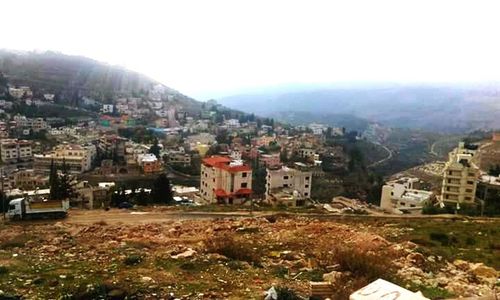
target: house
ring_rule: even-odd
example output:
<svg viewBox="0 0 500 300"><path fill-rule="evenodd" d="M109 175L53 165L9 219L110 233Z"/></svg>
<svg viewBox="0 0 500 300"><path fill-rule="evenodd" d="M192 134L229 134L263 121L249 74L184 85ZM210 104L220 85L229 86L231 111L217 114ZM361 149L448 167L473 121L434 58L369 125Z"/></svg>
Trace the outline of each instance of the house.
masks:
<svg viewBox="0 0 500 300"><path fill-rule="evenodd" d="M267 169L266 184L266 202L267 202L273 205L302 206L309 200L311 196L312 172L308 171L304 171L284 166L278 169Z"/></svg>
<svg viewBox="0 0 500 300"><path fill-rule="evenodd" d="M103 104L101 110L101 112L106 114L107 113L111 114L112 113L114 112L114 105L110 104Z"/></svg>
<svg viewBox="0 0 500 300"><path fill-rule="evenodd" d="M395 212L399 213L403 211L421 211L425 204L431 200L433 193L429 191L419 190L416 186L419 182L419 178L403 178L387 183L382 187L380 206L383 210L390 212Z"/></svg>
<svg viewBox="0 0 500 300"><path fill-rule="evenodd" d="M32 146L31 142L26 140L10 139L4 139L0 141L0 153L2 162L7 163L12 163L23 162L32 160L33 156L32 150Z"/></svg>
<svg viewBox="0 0 500 300"><path fill-rule="evenodd" d="M138 162L139 166L141 166L144 173L147 174L156 173L162 171L162 165L161 163L154 154L148 153L146 154L142 154L138 155Z"/></svg>
<svg viewBox="0 0 500 300"><path fill-rule="evenodd" d="M250 197L252 193L252 171L251 167L240 160L234 160L227 156L212 156L202 160L200 184L200 194L202 199L207 203L230 204L241 204L247 201Z"/></svg>

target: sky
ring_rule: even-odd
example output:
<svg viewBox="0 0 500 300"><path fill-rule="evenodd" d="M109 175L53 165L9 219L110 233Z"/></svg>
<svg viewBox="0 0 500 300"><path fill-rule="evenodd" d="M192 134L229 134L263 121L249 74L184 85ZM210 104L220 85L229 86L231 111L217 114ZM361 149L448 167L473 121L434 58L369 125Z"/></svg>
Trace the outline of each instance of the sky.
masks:
<svg viewBox="0 0 500 300"><path fill-rule="evenodd" d="M500 81L500 41L498 37L500 1L422 0L409 1L401 0L298 1L260 0L245 1L231 0L128 1L98 0L3 0L0 6L2 10L0 48L23 50L52 50L68 54L85 56L142 73L199 100L221 97L257 88L277 85L368 81L373 82L423 82Z"/></svg>

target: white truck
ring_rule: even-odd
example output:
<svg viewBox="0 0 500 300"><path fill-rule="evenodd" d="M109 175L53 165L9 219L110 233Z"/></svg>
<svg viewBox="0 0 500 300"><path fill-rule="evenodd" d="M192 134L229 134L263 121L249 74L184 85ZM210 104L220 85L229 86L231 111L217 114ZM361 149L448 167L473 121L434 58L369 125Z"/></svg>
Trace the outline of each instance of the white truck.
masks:
<svg viewBox="0 0 500 300"><path fill-rule="evenodd" d="M6 215L12 220L40 219L55 219L62 218L66 217L69 206L69 200L53 201L30 201L25 198L18 198L10 201L9 204L9 209Z"/></svg>

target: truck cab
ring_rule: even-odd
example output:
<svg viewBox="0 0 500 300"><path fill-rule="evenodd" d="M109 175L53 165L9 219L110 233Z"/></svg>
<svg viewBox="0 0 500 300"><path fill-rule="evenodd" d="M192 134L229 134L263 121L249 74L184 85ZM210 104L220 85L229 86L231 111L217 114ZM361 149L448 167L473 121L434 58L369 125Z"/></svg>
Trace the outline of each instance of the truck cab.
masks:
<svg viewBox="0 0 500 300"><path fill-rule="evenodd" d="M23 215L24 207L24 198L16 198L18 199L14 199L9 202L9 208L7 214L8 217L15 220L16 219L21 219Z"/></svg>

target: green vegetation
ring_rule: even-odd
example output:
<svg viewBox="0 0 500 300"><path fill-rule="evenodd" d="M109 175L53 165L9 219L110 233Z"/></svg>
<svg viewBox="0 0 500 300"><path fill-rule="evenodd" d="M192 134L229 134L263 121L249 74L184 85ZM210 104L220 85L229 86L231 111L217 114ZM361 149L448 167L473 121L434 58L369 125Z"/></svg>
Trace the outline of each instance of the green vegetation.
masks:
<svg viewBox="0 0 500 300"><path fill-rule="evenodd" d="M140 264L142 262L143 258L141 255L135 254L130 254L132 255L128 255L124 260L124 264L130 266L132 266Z"/></svg>
<svg viewBox="0 0 500 300"><path fill-rule="evenodd" d="M389 240L398 241L409 240L417 244L422 249L421 251L429 255L441 256L445 259L451 261L457 259L461 259L474 262L481 262L500 270L500 233L500 221L498 220L471 222L473 221L463 220L400 220L377 222L377 226L383 226L385 222L389 222L395 226L404 229L404 234L395 237L389 236ZM369 221L363 221L367 223L372 223Z"/></svg>

